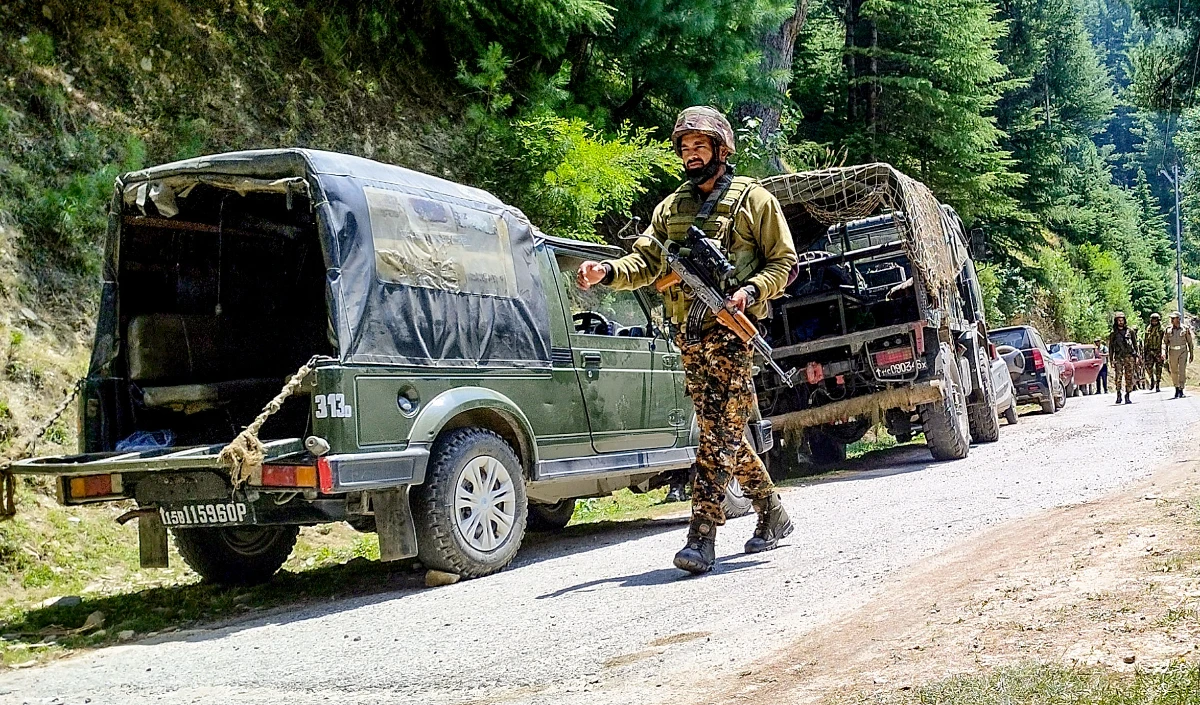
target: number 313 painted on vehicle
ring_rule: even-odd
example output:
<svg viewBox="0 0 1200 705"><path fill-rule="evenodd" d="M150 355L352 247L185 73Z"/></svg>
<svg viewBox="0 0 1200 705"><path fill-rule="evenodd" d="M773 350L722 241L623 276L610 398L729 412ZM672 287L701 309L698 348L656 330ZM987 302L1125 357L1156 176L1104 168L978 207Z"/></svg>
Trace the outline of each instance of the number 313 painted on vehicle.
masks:
<svg viewBox="0 0 1200 705"><path fill-rule="evenodd" d="M352 406L345 404L345 395L338 393L332 393L330 394L319 394L315 396L315 401L316 405L315 414L316 418L352 418Z"/></svg>

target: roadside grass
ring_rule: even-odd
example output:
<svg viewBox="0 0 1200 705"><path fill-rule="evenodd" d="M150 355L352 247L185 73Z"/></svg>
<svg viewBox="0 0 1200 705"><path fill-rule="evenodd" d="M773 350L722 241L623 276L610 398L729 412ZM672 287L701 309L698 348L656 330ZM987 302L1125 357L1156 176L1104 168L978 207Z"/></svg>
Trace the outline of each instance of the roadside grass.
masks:
<svg viewBox="0 0 1200 705"><path fill-rule="evenodd" d="M602 522L629 521L650 518L678 511L688 506L687 502L664 502L668 488L664 487L641 494L634 493L627 489L622 489L606 497L582 499L577 501L570 525Z"/></svg>
<svg viewBox="0 0 1200 705"><path fill-rule="evenodd" d="M999 668L986 674L956 676L908 690L859 696L840 702L886 705L1181 705L1200 702L1200 664L1177 663L1163 670L1125 676L1098 669L1071 668L1035 663L1023 663Z"/></svg>

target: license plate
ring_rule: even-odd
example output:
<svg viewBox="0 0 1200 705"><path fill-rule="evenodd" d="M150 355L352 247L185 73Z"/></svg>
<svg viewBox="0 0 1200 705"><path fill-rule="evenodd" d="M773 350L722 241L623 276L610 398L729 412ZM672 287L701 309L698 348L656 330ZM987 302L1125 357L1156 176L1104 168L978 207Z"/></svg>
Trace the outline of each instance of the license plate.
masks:
<svg viewBox="0 0 1200 705"><path fill-rule="evenodd" d="M253 506L247 502L231 501L229 502L198 502L159 508L160 518L165 526L173 527L224 526L253 524L254 520Z"/></svg>

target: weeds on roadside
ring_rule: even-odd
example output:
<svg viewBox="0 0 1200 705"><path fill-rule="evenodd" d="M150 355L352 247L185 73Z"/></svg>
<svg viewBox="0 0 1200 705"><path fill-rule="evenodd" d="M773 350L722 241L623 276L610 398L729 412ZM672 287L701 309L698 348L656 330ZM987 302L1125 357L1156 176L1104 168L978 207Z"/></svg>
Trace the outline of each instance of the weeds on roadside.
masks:
<svg viewBox="0 0 1200 705"><path fill-rule="evenodd" d="M864 696L848 702L865 704L896 705L1182 705L1200 702L1200 664L1178 663L1162 671L1140 672L1127 676L1100 669L1071 668L1039 663L1025 663L1001 668L984 675L957 676L902 692Z"/></svg>

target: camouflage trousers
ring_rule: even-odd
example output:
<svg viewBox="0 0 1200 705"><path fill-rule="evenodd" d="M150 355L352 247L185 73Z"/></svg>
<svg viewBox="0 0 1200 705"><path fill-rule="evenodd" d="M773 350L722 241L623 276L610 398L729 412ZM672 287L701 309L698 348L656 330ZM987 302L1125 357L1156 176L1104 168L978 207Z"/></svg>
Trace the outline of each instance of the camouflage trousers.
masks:
<svg viewBox="0 0 1200 705"><path fill-rule="evenodd" d="M764 465L747 442L744 433L756 402L752 374L752 350L729 329L719 326L703 335L698 342L688 342L681 335L677 340L682 353L687 392L695 406L700 435L692 493L692 513L694 518L708 520L717 525L724 525L725 519L722 503L730 478L737 477L746 497L763 501L776 491Z"/></svg>
<svg viewBox="0 0 1200 705"><path fill-rule="evenodd" d="M1160 384L1164 366L1164 359L1160 356L1156 356L1151 354L1147 354L1144 359L1145 370L1148 377L1149 386L1154 387Z"/></svg>
<svg viewBox="0 0 1200 705"><path fill-rule="evenodd" d="M1122 393L1122 381L1124 380L1125 386L1124 393L1128 394L1134 389L1135 381L1135 360L1131 358L1114 359L1110 363L1113 369L1113 387L1118 395Z"/></svg>

